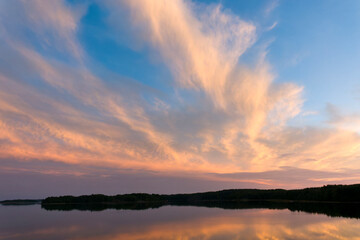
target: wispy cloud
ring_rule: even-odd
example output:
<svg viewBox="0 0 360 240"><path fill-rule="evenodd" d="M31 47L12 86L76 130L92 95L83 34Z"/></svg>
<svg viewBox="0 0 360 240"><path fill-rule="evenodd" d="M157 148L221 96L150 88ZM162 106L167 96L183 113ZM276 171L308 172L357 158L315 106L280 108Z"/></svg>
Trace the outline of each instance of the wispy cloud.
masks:
<svg viewBox="0 0 360 240"><path fill-rule="evenodd" d="M334 105L329 103L328 103L326 107L327 115L328 113L329 118L328 122L337 128L345 130L352 131L360 133L360 114L355 113L349 114L344 113Z"/></svg>
<svg viewBox="0 0 360 240"><path fill-rule="evenodd" d="M278 23L276 20L272 25L266 28L267 31L270 31L274 29L278 24Z"/></svg>
<svg viewBox="0 0 360 240"><path fill-rule="evenodd" d="M268 5L266 7L264 11L265 16L269 16L279 5L280 4L280 0L270 0L272 1L268 1Z"/></svg>

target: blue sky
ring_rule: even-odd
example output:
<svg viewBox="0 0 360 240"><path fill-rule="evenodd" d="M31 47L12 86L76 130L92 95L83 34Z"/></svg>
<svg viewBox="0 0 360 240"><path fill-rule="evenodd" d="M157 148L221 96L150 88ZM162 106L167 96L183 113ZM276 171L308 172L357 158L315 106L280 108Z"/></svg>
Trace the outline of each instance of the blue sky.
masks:
<svg viewBox="0 0 360 240"><path fill-rule="evenodd" d="M65 188L52 194L102 191L108 193L141 191L160 192L214 190L229 187L287 188L320 185L330 183L351 183L359 181L360 171L360 71L357 65L360 61L359 27L360 23L360 2L355 0L283 1L232 1L158 0L55 1L36 0L32 1L0 1L0 149L1 173L7 185L0 185L1 192L11 192L10 196L20 196L29 185L18 186L18 178L33 184L34 189L45 178ZM115 179L132 182L119 188L108 185ZM77 186L69 189L66 178L79 182ZM90 181L94 185L87 190L83 185ZM50 194L38 191L38 196Z"/></svg>

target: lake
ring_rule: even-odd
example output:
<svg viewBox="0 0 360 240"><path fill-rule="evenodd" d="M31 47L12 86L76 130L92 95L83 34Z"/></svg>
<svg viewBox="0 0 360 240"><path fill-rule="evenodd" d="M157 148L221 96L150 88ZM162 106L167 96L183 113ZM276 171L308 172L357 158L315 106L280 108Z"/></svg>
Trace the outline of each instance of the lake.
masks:
<svg viewBox="0 0 360 240"><path fill-rule="evenodd" d="M162 239L210 240L231 239L360 239L360 219L352 217L330 217L325 214L311 213L300 211L291 211L287 209L269 209L265 208L243 209L229 209L187 206L163 206L158 208L141 210L125 210L107 209L100 211L85 211L75 210L67 211L55 210L49 211L44 209L39 205L17 206L0 206L0 239L34 239L38 240L45 239L74 239L78 240L97 239L127 239L131 240Z"/></svg>

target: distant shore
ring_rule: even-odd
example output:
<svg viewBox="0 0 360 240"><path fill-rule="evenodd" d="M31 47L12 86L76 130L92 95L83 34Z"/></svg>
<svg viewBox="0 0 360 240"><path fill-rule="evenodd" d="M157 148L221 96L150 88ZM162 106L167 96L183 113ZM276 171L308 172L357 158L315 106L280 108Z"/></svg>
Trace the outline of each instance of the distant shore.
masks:
<svg viewBox="0 0 360 240"><path fill-rule="evenodd" d="M48 197L42 201L42 205L55 204L82 204L97 203L108 204L141 203L154 202L163 203L186 203L220 201L242 201L246 200L277 201L290 201L313 202L360 202L360 184L355 184L351 185L328 185L321 187L308 188L291 190L277 189L264 190L258 189L234 189L210 192L183 194L152 194L142 193L124 194L109 196L100 194L86 195L76 197L72 196Z"/></svg>

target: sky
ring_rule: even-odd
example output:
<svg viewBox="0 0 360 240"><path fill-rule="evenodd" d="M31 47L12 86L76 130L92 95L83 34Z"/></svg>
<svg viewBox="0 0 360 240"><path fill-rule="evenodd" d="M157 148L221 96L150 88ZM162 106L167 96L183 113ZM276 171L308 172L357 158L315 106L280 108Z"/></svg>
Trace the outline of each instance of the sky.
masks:
<svg viewBox="0 0 360 240"><path fill-rule="evenodd" d="M360 63L360 2L356 0L324 0L312 1L254 0L248 1L206 0L56 0L0 1L0 199L17 198L41 198L52 195L104 193L109 194L140 192L166 193L210 191L228 188L297 188L330 184L345 184L358 183L360 179Z"/></svg>

